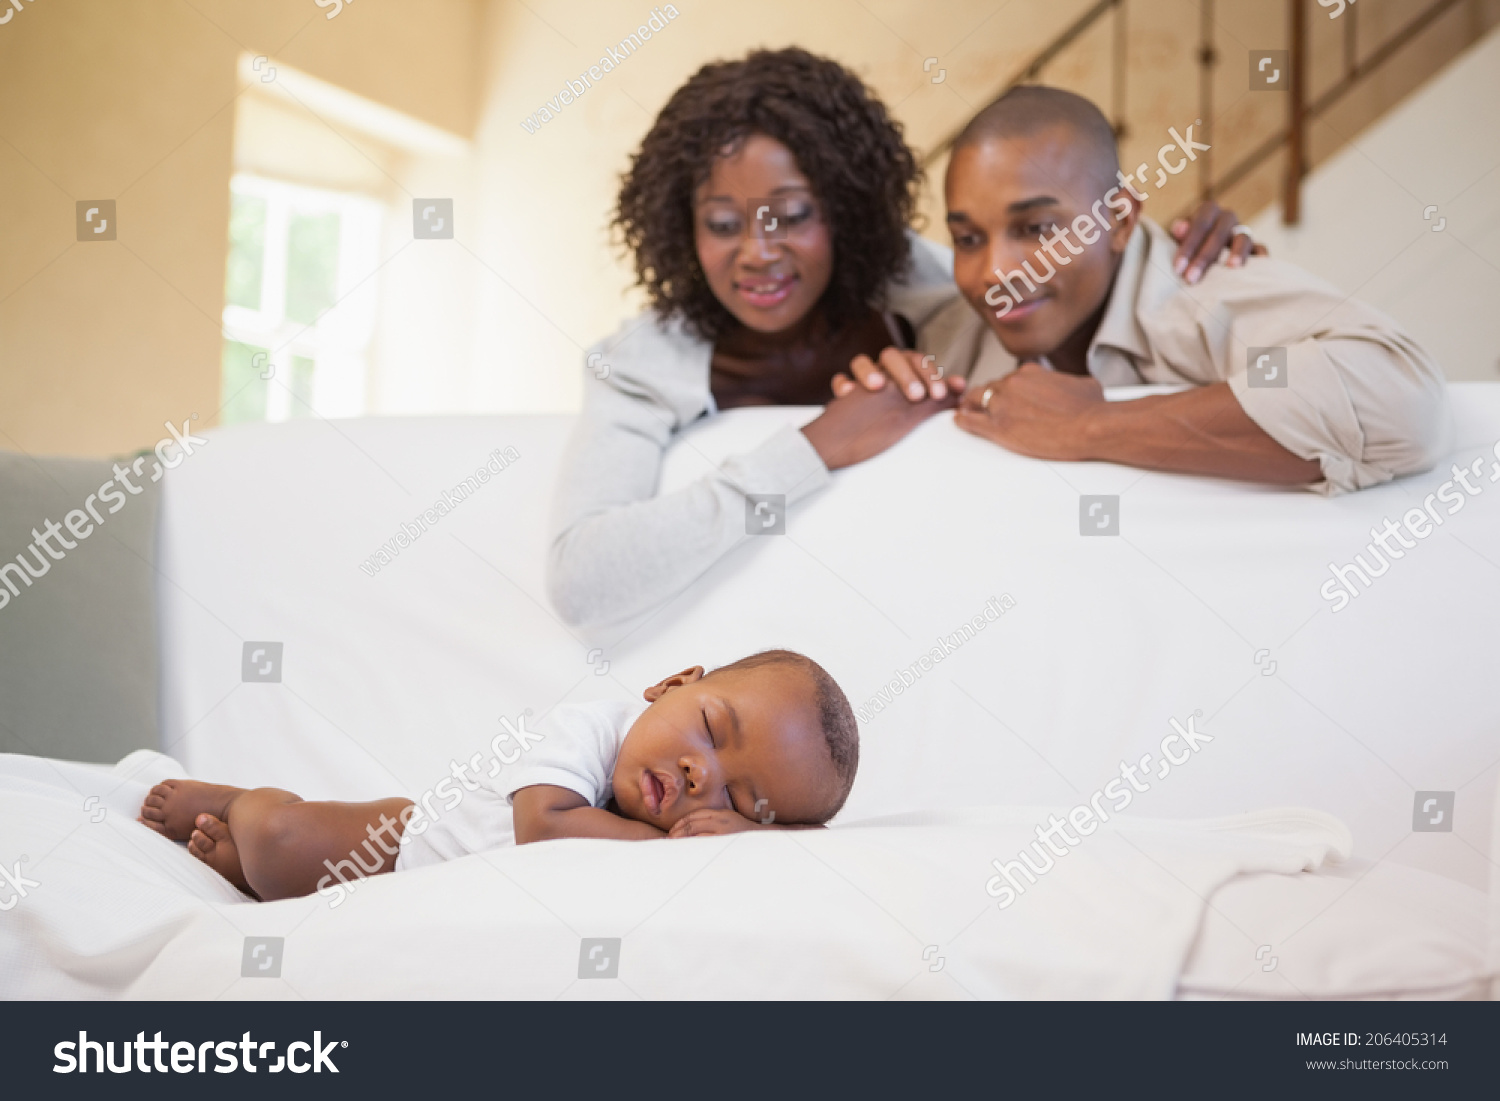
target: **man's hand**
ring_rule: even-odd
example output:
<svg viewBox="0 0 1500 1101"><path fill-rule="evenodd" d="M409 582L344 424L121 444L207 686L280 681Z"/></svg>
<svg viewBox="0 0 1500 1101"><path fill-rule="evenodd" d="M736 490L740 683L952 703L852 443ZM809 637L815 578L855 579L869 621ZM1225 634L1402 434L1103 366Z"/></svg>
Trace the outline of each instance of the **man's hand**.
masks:
<svg viewBox="0 0 1500 1101"><path fill-rule="evenodd" d="M1076 461L1090 458L1087 431L1093 418L1106 406L1101 385L1094 378L1051 371L1034 363L1026 363L1004 378L968 393L954 417L959 427L1021 454L1045 460Z"/></svg>
<svg viewBox="0 0 1500 1101"><path fill-rule="evenodd" d="M669 838L727 834L756 829L775 827L752 821L732 810L724 809L699 809L691 812L673 824L668 833Z"/></svg>
<svg viewBox="0 0 1500 1101"><path fill-rule="evenodd" d="M916 351L887 347L880 355L878 363L865 355L856 356L851 362L849 374L840 373L833 377L832 386L835 395L843 396L859 385L868 390L882 390L889 380L914 403L929 397L938 401L946 398L950 390L961 394L965 380L961 375L945 379L943 368L936 363L936 357Z"/></svg>
<svg viewBox="0 0 1500 1101"><path fill-rule="evenodd" d="M920 423L941 410L954 408L958 396L951 392L941 401L927 399L912 403L891 385L873 391L852 385L846 393L830 402L820 416L801 429L828 468L834 470L866 460L894 445Z"/></svg>

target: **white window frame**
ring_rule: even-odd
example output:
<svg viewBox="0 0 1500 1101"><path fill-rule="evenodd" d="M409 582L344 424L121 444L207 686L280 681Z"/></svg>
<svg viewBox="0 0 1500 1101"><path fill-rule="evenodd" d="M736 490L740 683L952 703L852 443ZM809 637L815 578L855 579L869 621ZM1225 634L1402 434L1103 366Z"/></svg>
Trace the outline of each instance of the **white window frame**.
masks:
<svg viewBox="0 0 1500 1101"><path fill-rule="evenodd" d="M238 173L231 179L231 195L257 198L266 202L259 309L226 304L223 313L224 339L268 349L266 421L279 422L298 414L290 385L292 358L303 357L313 360L312 412L319 417L359 416L365 412L369 346L374 332L378 303L378 280L371 278L378 267L379 241L385 213L381 203L364 195L313 188L248 173ZM339 250L333 305L311 324L289 320L285 314L289 220L295 215L330 214L339 215Z"/></svg>

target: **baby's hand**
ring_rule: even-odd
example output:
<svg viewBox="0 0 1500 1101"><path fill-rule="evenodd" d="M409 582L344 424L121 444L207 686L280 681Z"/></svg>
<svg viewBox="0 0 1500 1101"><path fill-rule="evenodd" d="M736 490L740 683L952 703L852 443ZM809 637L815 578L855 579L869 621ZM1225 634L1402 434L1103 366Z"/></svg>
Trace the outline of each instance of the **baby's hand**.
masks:
<svg viewBox="0 0 1500 1101"><path fill-rule="evenodd" d="M731 810L721 809L700 809L691 812L673 824L668 833L669 838L726 834L759 828L760 825Z"/></svg>

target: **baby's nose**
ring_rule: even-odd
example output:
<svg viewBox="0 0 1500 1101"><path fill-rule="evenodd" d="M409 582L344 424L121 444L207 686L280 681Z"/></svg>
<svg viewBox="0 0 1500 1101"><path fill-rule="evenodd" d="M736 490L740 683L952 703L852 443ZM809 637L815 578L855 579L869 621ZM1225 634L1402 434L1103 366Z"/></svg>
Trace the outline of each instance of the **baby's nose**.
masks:
<svg viewBox="0 0 1500 1101"><path fill-rule="evenodd" d="M713 766L703 758L695 756L685 758L680 762L686 778L689 795L700 795L711 788L713 781Z"/></svg>

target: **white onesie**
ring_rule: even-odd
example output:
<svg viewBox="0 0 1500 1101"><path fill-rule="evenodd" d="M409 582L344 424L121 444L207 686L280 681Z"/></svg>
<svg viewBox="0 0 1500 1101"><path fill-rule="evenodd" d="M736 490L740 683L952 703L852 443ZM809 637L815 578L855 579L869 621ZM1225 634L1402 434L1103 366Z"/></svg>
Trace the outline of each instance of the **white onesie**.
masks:
<svg viewBox="0 0 1500 1101"><path fill-rule="evenodd" d="M476 769L463 771L464 783L456 776L445 778L416 800L421 813L413 816L402 836L394 870L403 871L515 843L511 806L514 793L524 787L545 783L574 791L599 808L612 798L612 775L620 747L629 729L649 705L643 700L559 705L531 731L518 724L515 737L499 736L491 746L490 760Z"/></svg>

